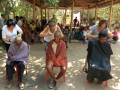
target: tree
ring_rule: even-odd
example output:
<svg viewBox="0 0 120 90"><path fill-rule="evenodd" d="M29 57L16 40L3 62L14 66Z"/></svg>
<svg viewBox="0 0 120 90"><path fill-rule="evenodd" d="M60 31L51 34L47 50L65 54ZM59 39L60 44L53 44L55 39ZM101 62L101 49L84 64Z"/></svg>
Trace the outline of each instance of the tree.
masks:
<svg viewBox="0 0 120 90"><path fill-rule="evenodd" d="M59 0L44 0L44 6L47 7L53 7L58 8L59 7L58 2L59 4Z"/></svg>

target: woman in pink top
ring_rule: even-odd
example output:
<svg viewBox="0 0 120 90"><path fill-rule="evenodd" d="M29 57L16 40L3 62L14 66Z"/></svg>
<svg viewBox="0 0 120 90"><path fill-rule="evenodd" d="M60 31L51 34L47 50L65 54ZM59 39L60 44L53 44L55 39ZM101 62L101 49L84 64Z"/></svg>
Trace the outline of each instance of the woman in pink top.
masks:
<svg viewBox="0 0 120 90"><path fill-rule="evenodd" d="M119 34L118 29L117 27L113 29L115 30L112 32L113 36L113 39L115 42L118 41Z"/></svg>

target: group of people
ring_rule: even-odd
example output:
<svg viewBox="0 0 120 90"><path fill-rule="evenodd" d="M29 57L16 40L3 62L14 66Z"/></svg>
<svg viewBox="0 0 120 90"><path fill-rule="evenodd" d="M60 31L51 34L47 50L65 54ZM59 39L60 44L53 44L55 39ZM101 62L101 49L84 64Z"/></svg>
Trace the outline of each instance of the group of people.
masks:
<svg viewBox="0 0 120 90"><path fill-rule="evenodd" d="M112 77L110 74L110 68L111 70L110 63L110 55L114 54L113 53L109 43L106 42L106 41L108 37L112 39L113 35L107 27L107 21L105 20L101 20L98 25L96 25L92 26L86 35L86 36L88 39L88 47L87 49L88 53L86 57L85 65L83 69L83 71L87 72L87 80L90 80L88 81L93 82L95 77L96 78L98 79L98 83L102 83L102 82L112 78ZM40 37L44 38L44 40L46 44L47 45L45 49L46 55L46 68L50 76L51 76L53 80L49 85L49 89L53 88L56 90L60 90L60 88L58 84L58 79L62 77L65 73L67 69L67 55L66 51L68 46L68 43L67 45L69 38L67 37L71 35L70 34L69 32L68 34L69 26L66 26L64 31L62 32L60 28L56 23L56 20L51 20L48 24L39 35ZM24 70L26 66L28 60L29 52L28 44L23 41L22 40L22 35L24 32L22 26L21 28L21 23L19 20L17 25L14 21L15 20L11 20L11 19L7 21L7 25L4 25L2 28L2 39L5 43L6 50L7 52L8 58L6 61L6 70L8 78L9 84L5 87L8 89L12 87L13 83L12 79L14 71L14 66L17 65L18 65L19 87L21 90L23 87L22 79ZM57 66L61 68L61 70L59 74L58 74L56 78L52 68L54 67L52 66ZM35 27L31 25L31 33L33 33ZM35 23L33 20L32 23ZM87 67L88 64L88 69ZM62 39L63 37L63 41Z"/></svg>

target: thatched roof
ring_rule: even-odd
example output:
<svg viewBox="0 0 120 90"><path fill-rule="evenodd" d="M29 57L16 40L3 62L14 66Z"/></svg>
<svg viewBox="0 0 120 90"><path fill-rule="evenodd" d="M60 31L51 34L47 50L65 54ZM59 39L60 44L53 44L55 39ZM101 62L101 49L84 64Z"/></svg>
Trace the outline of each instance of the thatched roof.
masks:
<svg viewBox="0 0 120 90"><path fill-rule="evenodd" d="M81 8L89 9L87 8L91 9L95 8L97 5L98 7L99 8L107 6L110 6L110 4L112 0L74 0L74 7L76 7L80 9ZM66 8L71 7L72 3L73 0L59 0L59 7L68 7ZM36 6L44 8L44 0L36 0L35 3ZM120 3L120 0L113 0L113 4L117 4ZM34 0L24 0L22 1L26 1L32 4Z"/></svg>

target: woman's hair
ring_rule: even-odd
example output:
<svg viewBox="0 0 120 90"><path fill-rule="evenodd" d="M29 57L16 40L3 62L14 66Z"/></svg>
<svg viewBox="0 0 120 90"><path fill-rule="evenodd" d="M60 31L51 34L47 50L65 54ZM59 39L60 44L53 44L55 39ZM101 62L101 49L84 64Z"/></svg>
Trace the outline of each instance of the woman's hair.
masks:
<svg viewBox="0 0 120 90"><path fill-rule="evenodd" d="M53 22L51 22L48 24L49 26L50 27L57 25Z"/></svg>
<svg viewBox="0 0 120 90"><path fill-rule="evenodd" d="M15 26L15 21L13 19L9 19L8 21L7 19L7 25L8 27L13 26Z"/></svg>
<svg viewBox="0 0 120 90"><path fill-rule="evenodd" d="M107 33L105 31L101 31L99 34L99 38L102 37L107 37Z"/></svg>
<svg viewBox="0 0 120 90"><path fill-rule="evenodd" d="M100 21L98 25L99 25L100 28L105 22L106 26L107 29L107 20L104 19Z"/></svg>

